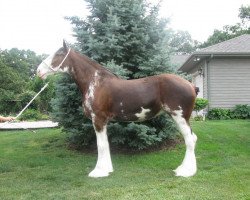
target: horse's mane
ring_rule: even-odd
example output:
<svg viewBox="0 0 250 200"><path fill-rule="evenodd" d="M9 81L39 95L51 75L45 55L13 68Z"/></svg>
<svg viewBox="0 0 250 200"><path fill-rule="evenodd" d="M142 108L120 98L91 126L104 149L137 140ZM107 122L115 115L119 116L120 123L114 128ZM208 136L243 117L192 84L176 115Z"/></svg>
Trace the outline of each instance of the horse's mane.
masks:
<svg viewBox="0 0 250 200"><path fill-rule="evenodd" d="M118 78L121 78L116 74L114 73L109 69L100 64L96 61L83 54L78 53L80 54L79 55L83 57L86 62L92 66L100 71L105 73L109 73L109 74Z"/></svg>

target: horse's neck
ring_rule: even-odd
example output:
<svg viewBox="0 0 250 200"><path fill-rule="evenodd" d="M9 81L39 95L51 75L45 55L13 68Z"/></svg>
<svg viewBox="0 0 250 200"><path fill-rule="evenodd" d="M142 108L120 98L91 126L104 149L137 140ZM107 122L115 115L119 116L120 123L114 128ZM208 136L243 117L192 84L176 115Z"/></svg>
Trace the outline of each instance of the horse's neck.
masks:
<svg viewBox="0 0 250 200"><path fill-rule="evenodd" d="M96 74L98 73L102 78L103 80L105 77L109 77L107 78L114 76L114 75L107 71L99 64L92 60L86 56L75 53L73 58L71 59L74 60L74 61L72 65L72 75L75 80L75 81L83 94L85 94L87 91L91 83L94 79Z"/></svg>

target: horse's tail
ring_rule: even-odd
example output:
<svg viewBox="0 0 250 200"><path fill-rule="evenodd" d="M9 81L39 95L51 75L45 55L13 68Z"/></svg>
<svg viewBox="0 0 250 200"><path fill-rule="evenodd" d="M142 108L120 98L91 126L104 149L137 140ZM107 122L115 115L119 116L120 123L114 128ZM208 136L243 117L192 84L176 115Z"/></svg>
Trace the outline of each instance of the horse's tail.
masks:
<svg viewBox="0 0 250 200"><path fill-rule="evenodd" d="M196 95L197 96L200 91L199 87L194 86L195 91Z"/></svg>

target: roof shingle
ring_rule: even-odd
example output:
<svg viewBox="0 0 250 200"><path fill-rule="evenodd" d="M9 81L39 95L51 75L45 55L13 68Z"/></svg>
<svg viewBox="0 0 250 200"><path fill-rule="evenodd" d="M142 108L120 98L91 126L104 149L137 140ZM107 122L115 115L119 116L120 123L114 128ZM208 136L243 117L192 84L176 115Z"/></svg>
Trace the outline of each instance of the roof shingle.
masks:
<svg viewBox="0 0 250 200"><path fill-rule="evenodd" d="M245 34L238 37L216 44L203 49L198 50L196 53L250 53L250 34Z"/></svg>

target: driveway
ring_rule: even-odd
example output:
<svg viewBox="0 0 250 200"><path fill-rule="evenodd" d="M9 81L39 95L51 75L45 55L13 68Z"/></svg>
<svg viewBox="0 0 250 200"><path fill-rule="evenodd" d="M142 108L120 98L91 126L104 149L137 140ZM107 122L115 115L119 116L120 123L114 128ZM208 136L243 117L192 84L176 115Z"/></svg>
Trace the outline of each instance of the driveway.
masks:
<svg viewBox="0 0 250 200"><path fill-rule="evenodd" d="M47 121L41 121L29 122L25 121L19 122L10 122L0 123L0 129L10 130L11 129L32 129L49 128L53 128L58 126L58 124L57 122L53 122L49 120L45 120Z"/></svg>

